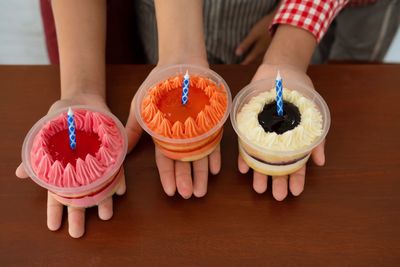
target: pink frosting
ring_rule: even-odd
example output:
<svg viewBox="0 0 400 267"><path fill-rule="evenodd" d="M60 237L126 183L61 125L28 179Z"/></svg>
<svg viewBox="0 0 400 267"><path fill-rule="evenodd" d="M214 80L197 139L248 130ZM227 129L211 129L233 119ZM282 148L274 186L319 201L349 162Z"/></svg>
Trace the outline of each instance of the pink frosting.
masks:
<svg viewBox="0 0 400 267"><path fill-rule="evenodd" d="M68 128L66 119L68 114L63 113L51 121L47 122L43 128L37 134L33 142L31 153L31 162L33 169L37 176L45 182L60 187L77 187L89 184L95 181L104 175L114 164L122 152L123 141L118 128L112 118L97 112L82 110L74 110L74 116L76 129L90 133L96 133L101 143L98 152L93 156L88 153L85 159L78 158L76 162L75 167L69 163L65 166L59 161L53 159L47 148L50 137L59 132Z"/></svg>

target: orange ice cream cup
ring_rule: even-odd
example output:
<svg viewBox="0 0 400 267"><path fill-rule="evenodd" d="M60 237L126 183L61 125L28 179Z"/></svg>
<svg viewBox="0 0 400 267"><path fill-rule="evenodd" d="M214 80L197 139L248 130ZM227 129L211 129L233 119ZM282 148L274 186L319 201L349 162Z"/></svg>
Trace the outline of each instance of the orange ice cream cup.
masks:
<svg viewBox="0 0 400 267"><path fill-rule="evenodd" d="M137 119L142 128L151 135L155 144L166 157L182 161L194 161L205 157L213 152L220 142L223 134L223 125L228 117L232 101L230 91L225 81L216 73L209 69L191 65L172 65L159 70L148 77L141 86L135 96L135 111ZM189 74L188 102L184 104L182 100L182 90L185 72Z"/></svg>

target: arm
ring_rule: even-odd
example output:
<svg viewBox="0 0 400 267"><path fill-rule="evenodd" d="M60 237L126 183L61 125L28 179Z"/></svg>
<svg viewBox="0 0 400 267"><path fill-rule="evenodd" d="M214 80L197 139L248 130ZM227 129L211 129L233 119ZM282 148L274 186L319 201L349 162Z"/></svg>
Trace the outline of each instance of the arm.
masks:
<svg viewBox="0 0 400 267"><path fill-rule="evenodd" d="M311 34L305 30L288 25L280 25L277 30L271 43L265 55L263 63L261 64L253 78L253 81L262 79L265 77L276 75L277 67L284 73L294 79L312 85L311 81L305 73L308 67L312 54L317 43L316 38ZM305 172L306 166L288 176L272 176L272 192L275 199L280 201L286 198L289 189L294 196L298 196L303 191L305 182ZM256 192L263 193L267 190L268 177L261 173L254 171L253 178L253 187ZM312 154L312 158L317 165L323 165L325 160L324 153L324 143L315 148ZM248 173L249 167L239 155L238 161L238 165L240 173Z"/></svg>
<svg viewBox="0 0 400 267"><path fill-rule="evenodd" d="M52 0L52 6L55 20L60 59L61 85L61 99L70 99L77 95L88 94L97 96L104 100L105 98L105 47L106 25L106 4L105 0L87 0L83 1L77 0L70 0L66 1L60 0Z"/></svg>
<svg viewBox="0 0 400 267"><path fill-rule="evenodd" d="M267 51L264 58L264 63L275 65L289 65L305 72L307 69L312 55L317 43L315 37L308 31L288 25L280 25L276 32L268 50Z"/></svg>
<svg viewBox="0 0 400 267"><path fill-rule="evenodd" d="M158 67L173 64L186 64L199 65L203 67L208 67L204 38L203 27L203 13L203 0L156 0L155 5L158 31L159 49L159 60L158 65L149 75L156 73ZM174 195L176 191L185 199L190 198L193 194L197 197L203 197L207 191L208 172L216 174L220 171L221 165L221 159L219 146L207 157L191 162L176 161L165 156L156 145L155 152L155 157L162 185L166 194L170 196ZM130 114L126 126L130 150L136 143L141 131L134 114L134 102L132 102Z"/></svg>
<svg viewBox="0 0 400 267"><path fill-rule="evenodd" d="M199 64L207 66L207 57L204 38L203 25L203 0L172 0L166 1L160 0L156 0L155 5L158 33L159 61L159 65L182 63L186 63Z"/></svg>
<svg viewBox="0 0 400 267"><path fill-rule="evenodd" d="M348 0L322 0L318 2L309 0L298 1L294 0L284 0L280 6L271 26L272 31L275 35L271 44L264 58L264 63L271 64L290 65L304 72L306 71L311 59L311 57L317 44L326 32L330 24L343 7L347 4Z"/></svg>
<svg viewBox="0 0 400 267"><path fill-rule="evenodd" d="M345 5L349 1L345 0L322 0L318 2L309 0L297 1L299 0L284 0L273 22L271 29L275 34L261 64L253 78L253 81L262 79L267 76L276 75L276 67L278 66L280 70L287 71L287 75L290 75L292 79L299 80L312 86L312 82L306 74L313 52L318 42L323 36L332 20ZM304 189L306 166L288 176L276 176L272 177L272 192L276 200L282 200L288 195L288 186L293 195L298 196ZM267 176L261 173L255 171L253 177L253 187L256 192L263 193L267 188ZM313 160L316 164L321 166L325 163L324 146L324 141L313 150L311 155ZM249 167L239 155L238 162L239 170L243 173L248 172Z"/></svg>
<svg viewBox="0 0 400 267"><path fill-rule="evenodd" d="M87 0L83 1L75 0L53 0L52 3L56 25L58 45L59 45L61 80L61 100L55 102L50 109L49 114L55 110L73 105L89 105L94 106L100 109L107 109L105 102L105 41L106 19L106 7L105 0ZM50 230L54 231L60 228L62 221L63 205L57 201L51 192L48 192L47 209L47 225ZM68 206L68 222L69 234L73 237L77 238L82 236L85 230L84 226L85 222L85 209L72 207ZM101 219L106 220L110 219L113 214L113 205L112 198L109 197L101 202L98 206L98 214ZM115 178L122 181L116 190L116 194L123 194L126 188L124 174L120 172L121 178ZM21 178L27 178L28 176L22 164L16 169L16 175Z"/></svg>

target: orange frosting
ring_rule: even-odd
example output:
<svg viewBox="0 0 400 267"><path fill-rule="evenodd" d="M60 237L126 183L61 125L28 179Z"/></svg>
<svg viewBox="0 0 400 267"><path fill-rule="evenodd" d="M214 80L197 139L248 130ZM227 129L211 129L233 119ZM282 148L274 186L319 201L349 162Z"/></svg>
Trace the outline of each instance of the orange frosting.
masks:
<svg viewBox="0 0 400 267"><path fill-rule="evenodd" d="M214 82L207 78L193 75L190 76L189 97L186 106L181 103L183 76L181 75L166 80L151 88L142 103L141 110L141 114L144 121L150 129L159 134L171 138L190 138L198 136L208 131L216 125L222 118L227 108L227 95L223 87L218 87Z"/></svg>
<svg viewBox="0 0 400 267"><path fill-rule="evenodd" d="M162 112L171 123L175 123L177 121L184 123L188 116L196 118L198 113L203 110L205 105L209 104L209 98L200 88L196 87L190 87L189 92L190 96L189 96L187 104L183 105L181 103L181 97L182 93L181 90L172 90L159 99L159 101L157 104L158 109Z"/></svg>

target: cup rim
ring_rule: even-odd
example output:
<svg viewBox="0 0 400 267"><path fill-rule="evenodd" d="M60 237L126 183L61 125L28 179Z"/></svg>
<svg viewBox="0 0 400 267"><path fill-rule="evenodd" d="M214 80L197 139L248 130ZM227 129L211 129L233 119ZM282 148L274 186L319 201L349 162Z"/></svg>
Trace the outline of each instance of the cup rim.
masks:
<svg viewBox="0 0 400 267"><path fill-rule="evenodd" d="M112 113L91 106L83 105L72 105L68 107L59 109L53 113L44 116L33 125L25 137L22 148L22 162L25 169L30 178L39 185L57 194L78 194L95 189L97 186L101 185L110 178L115 176L116 173L122 165L127 153L128 143L127 135L124 127L120 120ZM31 151L34 139L40 130L47 122L52 120L59 116L62 113L67 112L69 107L73 109L82 109L101 113L112 118L119 130L122 140L122 151L111 168L95 181L89 184L77 187L60 187L46 182L37 176L32 167L31 160Z"/></svg>
<svg viewBox="0 0 400 267"><path fill-rule="evenodd" d="M308 92L313 94L314 99L311 99L300 92L302 95L315 103L323 118L322 129L322 134L317 138L309 145L302 148L293 150L285 151L281 151L268 149L257 144L247 138L238 128L236 120L237 114L239 112L238 107L239 103L238 102L242 97L252 91L255 87L260 85L266 83L270 84L272 78L270 79L262 79L251 83L244 87L235 97L233 101L230 119L233 127L239 138L248 146L255 150L263 152L269 152L274 155L281 157L309 153L324 140L330 128L331 120L329 108L327 104L320 94L316 90L309 86L305 84L294 81L289 82L293 85L297 85L302 87ZM315 102L319 102L323 110L321 110ZM271 88L264 91L263 92L270 90L274 90ZM286 88L289 90L296 90L291 88Z"/></svg>
<svg viewBox="0 0 400 267"><path fill-rule="evenodd" d="M173 144L177 144L194 143L206 139L222 127L228 118L232 104L232 96L229 88L225 80L221 76L211 69L189 64L177 64L175 65L170 65L161 68L149 75L143 83L142 83L134 97L135 109L135 115L139 124L151 137L163 142ZM227 96L227 106L224 114L220 121L212 128L208 131L198 136L189 138L171 138L159 134L150 129L144 121L141 115L141 105L143 99L149 90L159 83L171 77L170 71L176 73L172 75L183 74L187 71L193 72L197 75L203 75L211 80L218 85L222 84ZM155 75L159 76L159 78L152 77Z"/></svg>

